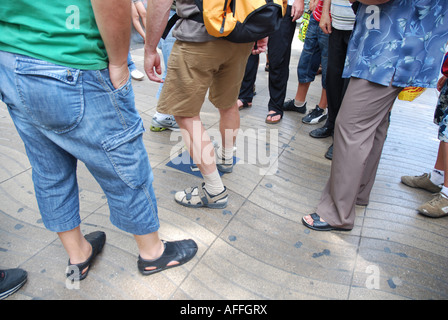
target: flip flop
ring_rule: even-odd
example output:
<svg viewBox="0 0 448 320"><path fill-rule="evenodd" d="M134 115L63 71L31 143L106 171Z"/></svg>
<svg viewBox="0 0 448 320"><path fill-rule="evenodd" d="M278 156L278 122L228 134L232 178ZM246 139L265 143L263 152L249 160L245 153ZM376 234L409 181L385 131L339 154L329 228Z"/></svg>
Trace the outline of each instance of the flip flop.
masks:
<svg viewBox="0 0 448 320"><path fill-rule="evenodd" d="M275 113L271 113L267 115L265 122L269 124L274 124L278 123L282 120L283 114L277 111L273 112ZM279 116L281 117L277 120L269 120L268 117L271 117L271 119L276 116L280 115Z"/></svg>
<svg viewBox="0 0 448 320"><path fill-rule="evenodd" d="M195 255L197 253L198 247L194 240L188 239L189 240L174 241L170 242L162 240L165 248L163 254L158 259L152 260L145 260L139 256L138 261L138 268L140 272L144 275L151 275L170 268L177 267L191 260ZM170 262L178 262L174 264L169 265Z"/></svg>

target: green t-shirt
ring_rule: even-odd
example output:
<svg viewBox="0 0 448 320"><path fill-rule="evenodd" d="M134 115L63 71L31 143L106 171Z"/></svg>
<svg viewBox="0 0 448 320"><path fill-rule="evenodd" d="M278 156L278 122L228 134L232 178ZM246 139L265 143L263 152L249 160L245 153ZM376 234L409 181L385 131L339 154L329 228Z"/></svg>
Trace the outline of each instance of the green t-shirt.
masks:
<svg viewBox="0 0 448 320"><path fill-rule="evenodd" d="M101 70L108 66L107 53L96 23L90 0L75 1L71 0L36 0L32 1L22 0L0 0L0 50L29 56L57 64L84 70Z"/></svg>

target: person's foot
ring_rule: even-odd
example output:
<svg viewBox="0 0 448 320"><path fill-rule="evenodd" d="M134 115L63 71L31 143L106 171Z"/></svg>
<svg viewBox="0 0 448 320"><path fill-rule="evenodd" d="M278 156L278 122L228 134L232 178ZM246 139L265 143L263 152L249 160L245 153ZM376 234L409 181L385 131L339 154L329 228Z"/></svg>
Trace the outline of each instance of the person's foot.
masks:
<svg viewBox="0 0 448 320"><path fill-rule="evenodd" d="M351 229L352 228L349 229L334 227L329 224L322 219L317 213L312 213L312 214L304 216L302 219L302 223L307 227L314 230L319 231L333 231L331 230L340 231L350 231Z"/></svg>
<svg viewBox="0 0 448 320"><path fill-rule="evenodd" d="M324 125L323 127L319 128L313 130L309 133L311 137L316 138L324 138L329 137L333 134L333 130L328 127Z"/></svg>
<svg viewBox="0 0 448 320"><path fill-rule="evenodd" d="M238 98L237 103L239 110L248 108L252 107L252 103L250 102L246 102L245 100L239 99Z"/></svg>
<svg viewBox="0 0 448 320"><path fill-rule="evenodd" d="M448 215L448 196L443 193L444 192L438 192L434 197L434 198L420 206L420 207L416 210L423 215L428 216L434 218L438 218L443 217Z"/></svg>
<svg viewBox="0 0 448 320"><path fill-rule="evenodd" d="M0 270L0 300L4 299L9 296L13 294L23 286L27 280L27 272L18 268L13 269Z"/></svg>
<svg viewBox="0 0 448 320"><path fill-rule="evenodd" d="M265 122L271 124L275 124L281 121L283 115L280 113L276 111L270 110L272 111L269 111L267 116Z"/></svg>
<svg viewBox="0 0 448 320"><path fill-rule="evenodd" d="M179 204L187 207L194 208L205 207L218 209L227 207L228 201L228 192L225 186L224 189L221 193L214 195L210 194L205 188L205 182L200 187L196 187L188 188L182 191L175 192L175 201Z"/></svg>
<svg viewBox="0 0 448 320"><path fill-rule="evenodd" d="M104 246L106 239L106 234L101 231L95 231L84 236L91 246L91 254L87 260L83 262L79 263L71 263L69 258L66 274L67 278L73 281L77 281L84 280L87 276L94 261L97 256L102 250Z"/></svg>
<svg viewBox="0 0 448 320"><path fill-rule="evenodd" d="M333 143L328 149L326 153L325 154L325 158L330 159L328 160L332 160L333 154Z"/></svg>
<svg viewBox="0 0 448 320"><path fill-rule="evenodd" d="M164 270L182 265L191 260L196 254L198 250L198 247L195 241L190 239L185 240L177 241L162 241L164 248L162 255L158 258L153 260L146 260L139 256L137 265L140 272L144 275L150 275Z"/></svg>
<svg viewBox="0 0 448 320"><path fill-rule="evenodd" d="M402 176L401 178L401 182L406 185L410 187L416 188L420 188L428 191L432 193L436 193L440 192L441 188L441 186L439 186L433 183L430 179L430 175L429 173L425 173L419 176Z"/></svg>
<svg viewBox="0 0 448 320"><path fill-rule="evenodd" d="M135 80L136 80L140 81L144 79L144 74L138 70L134 70L132 71L131 72L131 77Z"/></svg>
<svg viewBox="0 0 448 320"><path fill-rule="evenodd" d="M164 131L168 129L174 131L179 131L180 129L173 115L168 115L157 113L153 116L153 117L151 121L150 130L154 132L159 132Z"/></svg>
<svg viewBox="0 0 448 320"><path fill-rule="evenodd" d="M282 109L284 111L293 111L304 114L306 111L306 101L302 106L298 107L295 105L295 101L296 100L292 99L287 101L283 104Z"/></svg>
<svg viewBox="0 0 448 320"><path fill-rule="evenodd" d="M308 113L302 120L303 123L310 124L315 124L319 123L327 118L326 109L322 109L317 104L315 108Z"/></svg>

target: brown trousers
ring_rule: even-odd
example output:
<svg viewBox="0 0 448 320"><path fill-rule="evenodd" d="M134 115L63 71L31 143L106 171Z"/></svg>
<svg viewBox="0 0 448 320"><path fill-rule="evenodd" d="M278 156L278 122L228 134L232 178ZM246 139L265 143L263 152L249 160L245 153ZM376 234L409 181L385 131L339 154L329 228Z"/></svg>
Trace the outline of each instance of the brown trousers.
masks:
<svg viewBox="0 0 448 320"><path fill-rule="evenodd" d="M391 86L387 87L361 79L351 78L336 120L334 135L334 150L330 177L323 191L321 199L316 212L323 219L332 226L349 229L353 228L355 217L355 204L368 205L370 194L375 178L389 124L389 112L402 88Z"/></svg>

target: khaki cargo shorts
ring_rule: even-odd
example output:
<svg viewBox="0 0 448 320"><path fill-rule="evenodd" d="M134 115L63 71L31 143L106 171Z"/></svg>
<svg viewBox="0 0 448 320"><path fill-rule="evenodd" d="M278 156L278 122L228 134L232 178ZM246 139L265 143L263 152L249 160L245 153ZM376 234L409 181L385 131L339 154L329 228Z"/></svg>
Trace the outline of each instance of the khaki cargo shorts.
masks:
<svg viewBox="0 0 448 320"><path fill-rule="evenodd" d="M226 109L236 104L242 80L244 76L247 61L254 43L234 43L221 39L213 41L199 43L176 41L169 57L167 73L157 108L158 112L176 116L191 117L199 115L208 90L210 102L217 108Z"/></svg>

